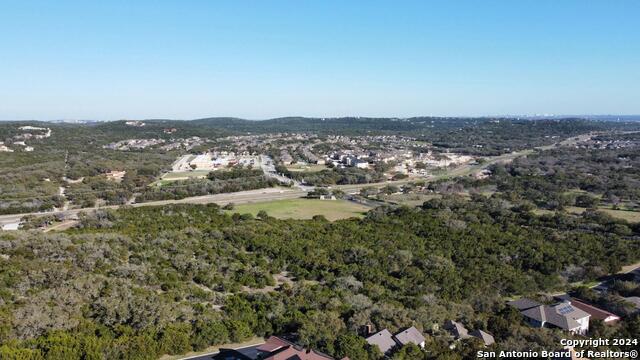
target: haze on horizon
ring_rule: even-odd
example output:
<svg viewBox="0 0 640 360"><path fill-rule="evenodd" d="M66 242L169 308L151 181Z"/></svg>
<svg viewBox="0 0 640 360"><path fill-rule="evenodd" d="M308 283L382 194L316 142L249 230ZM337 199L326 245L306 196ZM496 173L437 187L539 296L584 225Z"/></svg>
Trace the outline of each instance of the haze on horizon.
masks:
<svg viewBox="0 0 640 360"><path fill-rule="evenodd" d="M640 3L632 0L604 1L451 1L258 2L162 1L135 1L86 2L65 0L56 2L38 1L4 2L0 14L0 120L19 120L157 118L191 119L212 116L228 116L261 119L295 115L317 117L362 116L466 116L524 114L640 114L640 29L636 26Z"/></svg>

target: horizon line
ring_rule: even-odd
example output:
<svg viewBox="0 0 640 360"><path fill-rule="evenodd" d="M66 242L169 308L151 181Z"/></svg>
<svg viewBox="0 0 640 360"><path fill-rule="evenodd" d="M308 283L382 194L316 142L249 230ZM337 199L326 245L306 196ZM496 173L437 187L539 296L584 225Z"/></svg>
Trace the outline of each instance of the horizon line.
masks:
<svg viewBox="0 0 640 360"><path fill-rule="evenodd" d="M0 122L26 122L30 121L39 122L105 122L128 121L193 121L211 119L233 119L251 121L265 121L279 119L295 118L310 119L338 119L353 118L376 119L402 119L425 118L457 118L461 119L486 118L503 118L507 119L526 118L551 119L568 118L607 117L636 117L640 118L640 113L632 114L560 114L540 113L538 114L503 114L481 115L425 115L403 116L369 116L353 115L331 116L311 116L291 115L274 117L258 118L246 118L235 116L210 116L191 118L163 118L159 117L137 118L100 119L96 118L64 118L42 119L0 119Z"/></svg>

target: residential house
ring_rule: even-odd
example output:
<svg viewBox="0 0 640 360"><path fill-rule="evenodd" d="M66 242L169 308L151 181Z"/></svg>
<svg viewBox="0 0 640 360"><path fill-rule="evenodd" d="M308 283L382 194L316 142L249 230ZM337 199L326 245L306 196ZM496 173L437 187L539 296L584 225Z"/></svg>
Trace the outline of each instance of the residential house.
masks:
<svg viewBox="0 0 640 360"><path fill-rule="evenodd" d="M410 344L414 344L424 349L425 345L425 338L419 330L413 326L411 327L392 335L386 328L366 338L367 343L377 346L382 353L386 355L390 355L399 347ZM367 326L368 331L370 331L370 326Z"/></svg>
<svg viewBox="0 0 640 360"><path fill-rule="evenodd" d="M520 311L522 311L530 309L536 307L541 306L542 304L536 301L525 298L523 298L516 300L507 302L507 305L514 307Z"/></svg>
<svg viewBox="0 0 640 360"><path fill-rule="evenodd" d="M612 324L620 320L619 316L607 311L568 296L563 296L558 299L570 302L574 307L579 309L591 315L591 320L600 320L607 324Z"/></svg>
<svg viewBox="0 0 640 360"><path fill-rule="evenodd" d="M412 326L412 327L398 333L394 336L397 343L403 346L412 343L424 349L425 345L425 337L416 328Z"/></svg>
<svg viewBox="0 0 640 360"><path fill-rule="evenodd" d="M479 339L483 342L486 347L495 343L494 337L490 334L484 331L477 329L478 330L474 330L469 333L470 336L475 337Z"/></svg>
<svg viewBox="0 0 640 360"><path fill-rule="evenodd" d="M286 150L282 150L280 156L280 161L285 165L291 165L294 161L294 160L290 153Z"/></svg>
<svg viewBox="0 0 640 360"><path fill-rule="evenodd" d="M368 344L377 346L383 354L389 354L396 348L397 344L392 335L387 329L384 329L370 336L365 339Z"/></svg>
<svg viewBox="0 0 640 360"><path fill-rule="evenodd" d="M443 328L451 333L451 334L456 340L469 338L470 336L467 329L460 323L452 320L448 320L445 324Z"/></svg>
<svg viewBox="0 0 640 360"><path fill-rule="evenodd" d="M454 338L456 340L468 339L472 337L478 338L480 340L487 346L491 345L495 343L494 337L490 334L484 331L479 329L473 330L470 332L465 328L463 324L452 320L448 320L444 325L444 329L450 332L450 333Z"/></svg>
<svg viewBox="0 0 640 360"><path fill-rule="evenodd" d="M591 315L584 311L572 305L571 301L566 301L552 306L546 305L542 305L527 309L521 312L523 316L527 319L530 325L536 327L556 327L568 331L573 334L583 335L587 333L589 328L589 319Z"/></svg>

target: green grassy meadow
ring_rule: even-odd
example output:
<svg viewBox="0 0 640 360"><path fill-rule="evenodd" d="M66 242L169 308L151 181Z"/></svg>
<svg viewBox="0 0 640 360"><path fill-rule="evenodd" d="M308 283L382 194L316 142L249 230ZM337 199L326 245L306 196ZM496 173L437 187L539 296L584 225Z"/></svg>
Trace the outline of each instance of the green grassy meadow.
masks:
<svg viewBox="0 0 640 360"><path fill-rule="evenodd" d="M344 200L295 199L282 200L236 205L229 213L249 213L255 215L262 210L266 211L268 215L282 219L309 219L316 215L322 215L331 221L353 217L362 217L370 208L366 206Z"/></svg>

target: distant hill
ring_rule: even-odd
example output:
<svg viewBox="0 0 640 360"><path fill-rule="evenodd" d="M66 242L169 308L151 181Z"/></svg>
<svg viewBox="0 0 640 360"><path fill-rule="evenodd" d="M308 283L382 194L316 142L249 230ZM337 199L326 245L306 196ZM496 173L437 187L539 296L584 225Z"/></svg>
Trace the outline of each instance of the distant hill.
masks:
<svg viewBox="0 0 640 360"><path fill-rule="evenodd" d="M575 118L579 118L583 119L603 121L612 121L625 122L634 121L632 122L640 121L640 115L586 115L545 115L523 116L512 116L522 119L530 119L534 120L547 119Z"/></svg>
<svg viewBox="0 0 640 360"><path fill-rule="evenodd" d="M619 121L623 122L628 121L640 121L640 115L587 115L589 116L584 116L585 118L594 120L609 121Z"/></svg>

